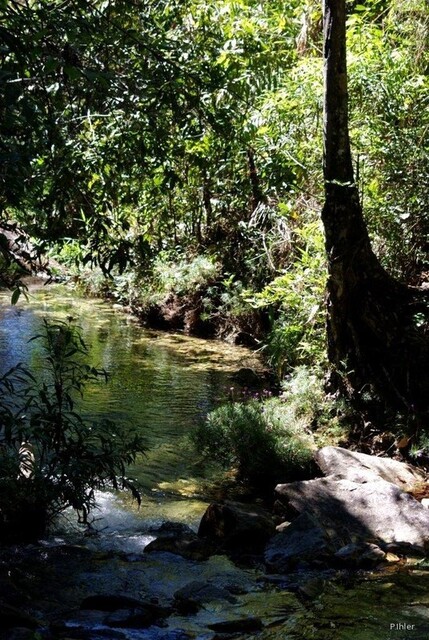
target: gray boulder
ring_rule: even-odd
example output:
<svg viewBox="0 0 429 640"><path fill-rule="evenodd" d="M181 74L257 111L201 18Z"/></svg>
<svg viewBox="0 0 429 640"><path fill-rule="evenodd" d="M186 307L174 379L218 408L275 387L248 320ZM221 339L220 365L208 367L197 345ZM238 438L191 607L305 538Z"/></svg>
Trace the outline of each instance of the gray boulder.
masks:
<svg viewBox="0 0 429 640"><path fill-rule="evenodd" d="M330 474L329 477L278 485L276 491L283 501L300 513L307 512L321 525L337 550L351 542L373 542L385 549L387 545L394 543L397 548L412 549L424 553L429 549L429 511L400 487L409 487L413 479L420 482L422 477L419 471L401 463L338 449L329 446L317 453L316 458L322 469Z"/></svg>
<svg viewBox="0 0 429 640"><path fill-rule="evenodd" d="M426 480L426 474L412 465L388 458L382 458L352 451L338 447L328 446L317 451L315 455L316 462L325 476L334 476L340 479L344 479L359 483L365 483L382 479L395 485L404 490L410 490L413 486Z"/></svg>
<svg viewBox="0 0 429 640"><path fill-rule="evenodd" d="M197 536L211 540L226 550L242 552L246 551L255 552L262 551L266 542L275 532L275 524L271 515L265 510L254 505L249 505L230 501L223 503L212 503L207 509L201 521Z"/></svg>
<svg viewBox="0 0 429 640"><path fill-rule="evenodd" d="M304 512L287 527L273 537L268 543L265 549L264 556L267 572L286 573L294 570L303 562L307 564L319 564L325 562L332 553L329 540L324 530L310 514Z"/></svg>

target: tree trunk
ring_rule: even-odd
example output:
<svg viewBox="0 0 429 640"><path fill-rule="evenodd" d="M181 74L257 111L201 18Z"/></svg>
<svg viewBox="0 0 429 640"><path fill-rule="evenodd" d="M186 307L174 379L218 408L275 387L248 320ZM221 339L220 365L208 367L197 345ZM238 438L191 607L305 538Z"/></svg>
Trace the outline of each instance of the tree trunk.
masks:
<svg viewBox="0 0 429 640"><path fill-rule="evenodd" d="M381 398L387 407L415 416L428 411L429 387L428 364L428 336L415 322L417 311L428 313L423 291L409 288L393 279L383 268L372 250L353 173L349 136L346 52L346 19L345 0L324 0L324 71L325 89L324 112L324 162L325 202L322 214L325 232L328 267L328 356L337 374L337 381L356 401L366 395Z"/></svg>

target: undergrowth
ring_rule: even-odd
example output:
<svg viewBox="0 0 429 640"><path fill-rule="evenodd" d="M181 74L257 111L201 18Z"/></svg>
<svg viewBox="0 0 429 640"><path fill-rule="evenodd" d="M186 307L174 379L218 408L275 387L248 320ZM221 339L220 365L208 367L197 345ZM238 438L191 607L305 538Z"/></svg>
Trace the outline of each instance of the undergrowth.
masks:
<svg viewBox="0 0 429 640"><path fill-rule="evenodd" d="M265 394L254 394L238 401L230 401L217 408L209 414L206 421L198 426L193 435L193 441L196 448L204 457L218 462L227 469L235 468L238 481L247 482L258 488L268 487L277 483L309 478L314 472L312 461L314 451L320 446L337 443L347 437L346 412L336 401L325 394L320 373L300 366L282 385L282 393L277 397L269 397Z"/></svg>

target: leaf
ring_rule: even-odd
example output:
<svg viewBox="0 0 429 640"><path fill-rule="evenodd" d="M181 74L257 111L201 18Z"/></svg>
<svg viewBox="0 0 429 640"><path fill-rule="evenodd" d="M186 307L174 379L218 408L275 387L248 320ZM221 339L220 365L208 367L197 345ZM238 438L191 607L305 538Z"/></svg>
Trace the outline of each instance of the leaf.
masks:
<svg viewBox="0 0 429 640"><path fill-rule="evenodd" d="M14 305L17 303L21 295L21 290L20 288L16 288L12 294L11 299L11 304Z"/></svg>

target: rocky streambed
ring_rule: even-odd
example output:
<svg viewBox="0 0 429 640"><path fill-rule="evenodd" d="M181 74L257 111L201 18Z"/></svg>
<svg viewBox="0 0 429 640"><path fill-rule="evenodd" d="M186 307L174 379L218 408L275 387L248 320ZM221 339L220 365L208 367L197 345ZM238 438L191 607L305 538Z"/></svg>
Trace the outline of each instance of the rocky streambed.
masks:
<svg viewBox="0 0 429 640"><path fill-rule="evenodd" d="M365 455L328 446L315 454L322 476L312 480L277 486L273 513L258 506L227 501L212 503L203 515L198 531L182 523L166 522L134 534L134 547L101 546L96 542L100 534L73 544L58 540L23 548L2 549L0 560L0 638L10 640L100 640L107 637L121 640L255 638L266 640L305 638L320 640L350 639L366 640L415 638L421 640L429 637L429 577L426 558L429 541L429 510L412 496L415 491L422 495L427 479L421 471L397 461Z"/></svg>

